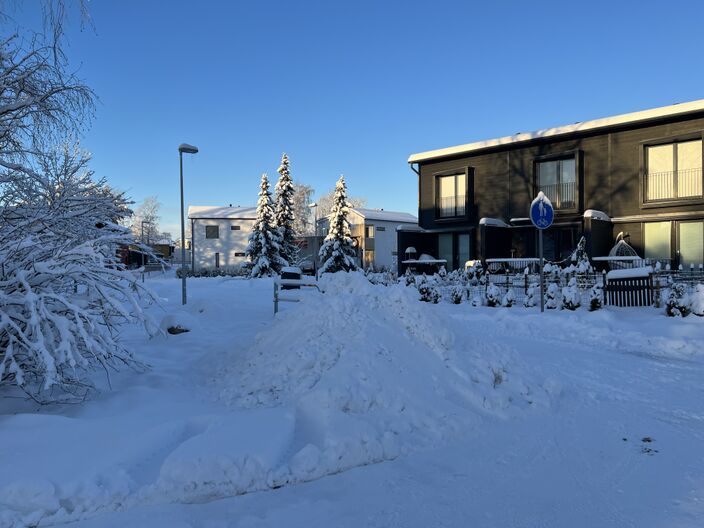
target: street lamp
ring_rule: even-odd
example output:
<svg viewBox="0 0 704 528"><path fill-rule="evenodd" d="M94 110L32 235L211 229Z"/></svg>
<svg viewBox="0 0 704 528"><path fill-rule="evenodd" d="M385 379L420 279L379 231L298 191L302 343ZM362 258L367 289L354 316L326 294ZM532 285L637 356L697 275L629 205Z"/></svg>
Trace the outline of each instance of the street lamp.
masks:
<svg viewBox="0 0 704 528"><path fill-rule="evenodd" d="M181 260L182 282L182 305L185 305L187 301L186 290L185 248L185 231L184 208L183 175L183 153L192 154L198 153L198 148L184 143L178 146L180 165L180 192L181 214ZM192 247L190 251L194 251Z"/></svg>

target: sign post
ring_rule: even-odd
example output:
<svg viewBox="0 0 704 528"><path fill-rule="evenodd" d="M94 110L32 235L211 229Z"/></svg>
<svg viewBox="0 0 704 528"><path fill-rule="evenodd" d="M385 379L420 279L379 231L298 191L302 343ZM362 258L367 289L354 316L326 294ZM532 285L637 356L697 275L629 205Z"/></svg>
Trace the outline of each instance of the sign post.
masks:
<svg viewBox="0 0 704 528"><path fill-rule="evenodd" d="M530 218L533 224L538 230L539 271L540 275L540 302L541 312L544 312L544 262L543 239L543 231L552 225L554 217L554 209L549 199L548 199L541 190L531 204L530 209Z"/></svg>

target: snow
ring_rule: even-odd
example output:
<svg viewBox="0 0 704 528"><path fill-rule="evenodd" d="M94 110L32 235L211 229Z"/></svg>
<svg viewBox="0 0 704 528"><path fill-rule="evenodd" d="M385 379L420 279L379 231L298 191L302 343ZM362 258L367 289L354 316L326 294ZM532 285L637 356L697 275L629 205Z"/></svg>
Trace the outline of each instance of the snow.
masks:
<svg viewBox="0 0 704 528"><path fill-rule="evenodd" d="M510 226L503 221L504 220L493 218L488 218L484 217L479 220L479 225L484 225L488 226L506 228Z"/></svg>
<svg viewBox="0 0 704 528"><path fill-rule="evenodd" d="M646 277L653 273L653 269L652 266L645 266L643 267L631 268L612 270L607 273L607 280L616 279L635 278Z"/></svg>
<svg viewBox="0 0 704 528"><path fill-rule="evenodd" d="M188 333L147 338L136 328L125 328L125 343L151 368L141 373L128 370L112 375L112 387L78 405L40 407L16 398L0 398L0 526L51 525L73 521L72 527L302 526L549 526L700 526L704 508L704 460L701 456L704 317L669 318L657 309L550 310L543 314L536 309L421 303L413 286L372 286L360 273L323 275L319 284L325 292L307 291L272 318L273 279L205 278L189 281L189 305L180 306L180 282L168 274L147 283L162 298L162 306L149 309L154 319L176 321L192 328Z"/></svg>
<svg viewBox="0 0 704 528"><path fill-rule="evenodd" d="M209 206L188 206L188 219L256 219L256 207L242 207Z"/></svg>
<svg viewBox="0 0 704 528"><path fill-rule="evenodd" d="M704 99L629 113L556 127L529 132L525 132L499 138L479 141L467 144L412 154L408 159L408 163L418 163L438 158L473 152L478 150L514 144L542 138L547 138L595 130L622 125L647 121L667 116L680 115L704 110Z"/></svg>
<svg viewBox="0 0 704 528"><path fill-rule="evenodd" d="M590 218L603 221L611 221L611 218L604 212L592 209L589 209L584 212L583 217L586 218Z"/></svg>

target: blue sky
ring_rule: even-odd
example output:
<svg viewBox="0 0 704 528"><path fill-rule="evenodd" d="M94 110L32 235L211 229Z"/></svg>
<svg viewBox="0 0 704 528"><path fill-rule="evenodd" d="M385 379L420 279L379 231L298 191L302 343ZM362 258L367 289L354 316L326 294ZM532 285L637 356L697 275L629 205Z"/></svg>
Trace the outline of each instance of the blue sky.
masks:
<svg viewBox="0 0 704 528"><path fill-rule="evenodd" d="M704 97L701 34L704 6L701 2L522 2L432 2L332 1L310 2L217 2L124 0L90 2L95 31L81 31L75 16L68 31L70 61L100 98L95 118L81 144L94 153L94 170L137 200L156 194L162 203L162 227L176 235L178 222L178 143L190 142L202 151L185 162L187 204L255 204L260 172L275 173L282 151L290 154L293 177L322 193L332 188L339 174L345 173L351 195L366 196L371 207L417 212L417 181L405 161L411 153ZM30 19L27 10L18 19Z"/></svg>

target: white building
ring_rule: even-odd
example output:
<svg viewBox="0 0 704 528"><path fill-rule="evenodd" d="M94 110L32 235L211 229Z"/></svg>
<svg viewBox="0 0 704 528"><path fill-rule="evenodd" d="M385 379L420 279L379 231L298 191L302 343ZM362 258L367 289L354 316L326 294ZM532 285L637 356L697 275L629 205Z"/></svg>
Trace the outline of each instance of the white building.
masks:
<svg viewBox="0 0 704 528"><path fill-rule="evenodd" d="M188 213L191 229L191 264L194 269L227 267L242 264L247 261L245 254L249 236L256 218L256 207L188 206Z"/></svg>
<svg viewBox="0 0 704 528"><path fill-rule="evenodd" d="M365 268L371 265L377 270L382 269L397 270L398 264L397 229L418 225L418 219L410 213L387 211L380 209L351 208L348 219L353 237L357 243L359 263ZM323 235L327 234L330 219L326 217L319 220L318 225L319 233Z"/></svg>

